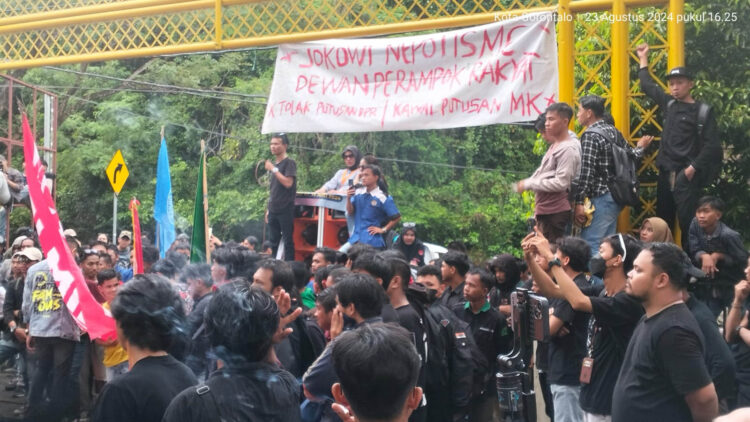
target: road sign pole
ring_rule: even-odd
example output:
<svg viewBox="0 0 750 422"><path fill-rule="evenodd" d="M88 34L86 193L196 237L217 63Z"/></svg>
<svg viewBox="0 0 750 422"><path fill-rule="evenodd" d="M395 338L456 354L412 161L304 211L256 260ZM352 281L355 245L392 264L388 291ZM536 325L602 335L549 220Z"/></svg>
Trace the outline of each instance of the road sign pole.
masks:
<svg viewBox="0 0 750 422"><path fill-rule="evenodd" d="M112 239L111 243L113 244L117 244L116 239L117 241L117 211L118 195L115 193L113 196L113 211L112 234Z"/></svg>

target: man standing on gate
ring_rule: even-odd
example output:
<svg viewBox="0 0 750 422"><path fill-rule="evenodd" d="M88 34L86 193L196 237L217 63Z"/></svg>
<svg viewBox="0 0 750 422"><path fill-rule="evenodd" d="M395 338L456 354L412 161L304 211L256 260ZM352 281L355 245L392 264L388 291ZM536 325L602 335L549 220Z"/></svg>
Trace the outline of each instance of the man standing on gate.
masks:
<svg viewBox="0 0 750 422"><path fill-rule="evenodd" d="M678 218L681 231L683 249L687 249L687 233L696 211L698 200L702 195L701 191L717 176L721 166L723 154L714 113L708 105L695 101L690 93L694 85L693 77L685 67L676 67L670 70L667 76L669 95L650 76L648 68L649 44L643 43L636 48L640 63L639 75L641 89L647 95L663 110L663 128L660 149L655 162L659 172L657 184L657 216L666 221L670 227L674 227L675 213Z"/></svg>
<svg viewBox="0 0 750 422"><path fill-rule="evenodd" d="M535 191L535 214L537 222L544 236L553 243L563 236L571 218L571 205L569 195L572 181L579 176L581 164L581 144L569 134L568 127L573 114L573 110L567 103L554 103L535 121L535 127L549 146L540 165L530 178L519 181L516 185L516 191L520 193L526 190Z"/></svg>
<svg viewBox="0 0 750 422"><path fill-rule="evenodd" d="M623 207L615 201L610 188L609 181L615 173L615 166L613 149L616 145L629 151L629 155L640 158L644 150L650 143L653 138L645 135L638 143L637 148L631 148L614 125L605 121L605 98L593 95L588 95L580 98L577 116L578 123L587 128L581 137L582 160L575 200L575 222L583 227L588 217L584 206L585 198L589 198L593 208L593 217L590 224L581 230L581 237L589 244L592 256L597 254L602 239L615 234L618 216Z"/></svg>
<svg viewBox="0 0 750 422"><path fill-rule="evenodd" d="M274 255L277 251L279 246L283 241L284 251L284 260L293 261L295 255L293 238L294 220L294 203L296 195L296 162L287 156L288 138L284 132L272 135L270 142L270 150L274 157L274 163L270 160L265 160L265 169L270 172L270 194L265 217L266 222L270 228L270 239L274 246Z"/></svg>

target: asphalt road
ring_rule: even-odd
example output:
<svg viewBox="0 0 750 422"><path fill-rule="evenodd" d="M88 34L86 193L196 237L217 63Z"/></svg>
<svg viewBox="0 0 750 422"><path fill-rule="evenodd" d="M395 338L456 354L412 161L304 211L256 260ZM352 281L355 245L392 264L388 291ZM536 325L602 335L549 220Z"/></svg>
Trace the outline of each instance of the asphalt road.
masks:
<svg viewBox="0 0 750 422"><path fill-rule="evenodd" d="M20 420L22 416L14 414L14 410L18 409L24 405L24 398L18 398L14 397L15 391L9 391L4 388L13 380L16 371L12 369L5 369L0 372L0 420L4 421L9 420Z"/></svg>

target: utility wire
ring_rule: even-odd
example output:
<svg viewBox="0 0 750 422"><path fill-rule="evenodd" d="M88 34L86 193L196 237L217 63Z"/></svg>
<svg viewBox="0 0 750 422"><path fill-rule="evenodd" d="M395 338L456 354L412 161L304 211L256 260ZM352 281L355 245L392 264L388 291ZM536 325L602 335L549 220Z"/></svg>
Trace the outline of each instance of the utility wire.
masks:
<svg viewBox="0 0 750 422"><path fill-rule="evenodd" d="M262 140L252 140L235 136L224 132L218 132L186 124L167 121L157 117L139 114L125 108L118 107L110 110L128 114L134 117L139 117L154 121L164 125L170 125L200 132L222 138L230 138L251 143L267 143ZM378 156L377 159L380 161L429 166L448 168L500 173L505 174L524 174L529 173L524 171L496 169L481 167L413 160ZM341 152L339 151L319 148L307 147L300 145L289 145L295 149L309 151L316 153L321 153L337 155ZM68 94L60 94L59 95L96 105L101 105L101 102L96 101Z"/></svg>
<svg viewBox="0 0 750 422"><path fill-rule="evenodd" d="M75 89L92 91L110 91L114 93L121 92L147 93L185 95L192 95L200 97L220 100L224 100L266 106L265 102L242 99L243 98L236 98L217 96L186 91L168 90L143 89L123 88L112 88L90 87L71 86L59 85L36 85L49 90L56 89Z"/></svg>
<svg viewBox="0 0 750 422"><path fill-rule="evenodd" d="M136 84L156 87L164 89L173 89L188 92L186 91L208 94L231 96L236 96L246 98L261 98L266 99L267 95L257 94L249 94L232 91L209 90L205 89L180 86L128 79L121 78L94 73L61 68L50 66L44 67L47 69L74 74L82 76L94 77L104 79L130 84Z"/></svg>

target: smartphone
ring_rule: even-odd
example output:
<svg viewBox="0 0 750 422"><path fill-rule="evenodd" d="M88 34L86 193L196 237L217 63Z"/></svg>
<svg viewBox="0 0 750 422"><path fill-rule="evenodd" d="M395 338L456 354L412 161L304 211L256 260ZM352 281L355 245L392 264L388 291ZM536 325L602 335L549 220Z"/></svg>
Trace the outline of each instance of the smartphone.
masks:
<svg viewBox="0 0 750 422"><path fill-rule="evenodd" d="M348 182L348 186L351 187L353 186L353 181L354 183L353 179L349 178L347 182Z"/></svg>
<svg viewBox="0 0 750 422"><path fill-rule="evenodd" d="M535 233L535 227L537 224L537 222L535 218L532 217L527 220L527 232L530 233Z"/></svg>

